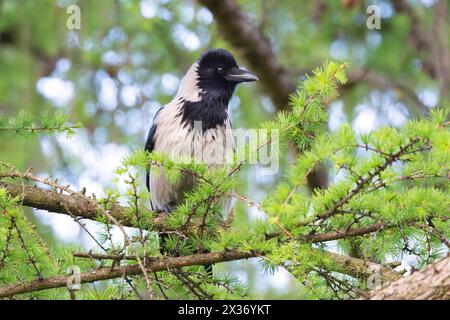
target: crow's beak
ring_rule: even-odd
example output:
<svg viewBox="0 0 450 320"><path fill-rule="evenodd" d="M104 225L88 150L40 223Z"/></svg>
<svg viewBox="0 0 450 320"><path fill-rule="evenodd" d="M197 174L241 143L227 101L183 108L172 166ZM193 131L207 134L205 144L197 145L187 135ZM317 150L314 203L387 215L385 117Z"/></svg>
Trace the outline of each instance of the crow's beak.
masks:
<svg viewBox="0 0 450 320"><path fill-rule="evenodd" d="M248 82L257 81L259 80L257 76L248 71L239 68L233 67L228 72L225 76L225 77L228 81L241 82Z"/></svg>

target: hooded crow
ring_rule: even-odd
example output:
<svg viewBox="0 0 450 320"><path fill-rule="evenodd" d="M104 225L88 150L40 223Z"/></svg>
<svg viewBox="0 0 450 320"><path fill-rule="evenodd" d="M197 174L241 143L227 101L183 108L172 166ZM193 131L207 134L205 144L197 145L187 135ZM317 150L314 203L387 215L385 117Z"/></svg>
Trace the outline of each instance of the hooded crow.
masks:
<svg viewBox="0 0 450 320"><path fill-rule="evenodd" d="M178 92L172 101L160 109L156 114L149 132L145 148L149 152L157 152L165 154L175 161L188 158L199 160L212 168L226 163L234 154L233 139L231 132L231 123L228 112L228 105L237 84L244 82L258 81L255 75L239 67L233 55L224 49L214 49L206 52L191 66L181 81ZM151 194L152 208L157 211L169 213L182 202L184 193L192 188L195 183L194 178L188 174L184 175L176 184L171 184L164 174L163 168L151 168L146 177L147 187ZM156 174L154 170L159 170Z"/></svg>

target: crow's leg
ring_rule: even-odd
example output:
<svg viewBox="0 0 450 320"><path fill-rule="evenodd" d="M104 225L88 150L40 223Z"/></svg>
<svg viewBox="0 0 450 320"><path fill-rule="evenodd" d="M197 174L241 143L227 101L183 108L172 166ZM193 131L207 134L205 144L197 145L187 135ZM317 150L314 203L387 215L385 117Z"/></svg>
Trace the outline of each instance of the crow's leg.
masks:
<svg viewBox="0 0 450 320"><path fill-rule="evenodd" d="M166 203L163 207L163 212L167 214L171 213L173 211L174 203L175 202L168 202L170 203Z"/></svg>

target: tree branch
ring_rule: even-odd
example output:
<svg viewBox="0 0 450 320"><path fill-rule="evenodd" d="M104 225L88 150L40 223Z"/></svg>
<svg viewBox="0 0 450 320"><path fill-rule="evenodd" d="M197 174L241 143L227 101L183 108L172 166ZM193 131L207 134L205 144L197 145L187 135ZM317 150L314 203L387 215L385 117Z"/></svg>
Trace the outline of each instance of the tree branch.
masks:
<svg viewBox="0 0 450 320"><path fill-rule="evenodd" d="M23 205L58 213L94 220L98 218L97 206L92 199L78 195L69 195L50 190L22 185L8 184L1 182L0 186L6 189L10 195L21 198ZM391 269L380 265L371 263L360 259L351 258L317 249L313 249L315 253L328 257L335 264L332 266L324 266L334 269L330 271L338 272L350 275L354 277L365 277L371 274L372 264L382 271L384 280L391 281L401 276ZM225 254L221 256L196 255L183 257L180 257L181 261L191 261L188 265L213 263L259 256L264 254L255 252L250 253L235 253L237 255L229 255ZM114 205L109 214L122 224L131 227L137 227L132 221L124 216L125 208L118 205ZM109 273L101 269L95 272L98 276L92 277L89 272L84 275L85 282L89 282L106 279L114 278L116 274L121 275L123 271L129 274L129 270L116 271ZM62 280L58 277L42 282L37 282L27 283L24 288L31 290L34 288L43 288L37 290L52 288L56 285L61 286ZM148 270L152 272L164 270L159 268L160 264L170 263L175 267L182 267L185 262L181 262L171 259L156 263L151 260L151 264ZM154 218L151 222L153 228L159 231L168 231L169 227L165 224L164 216ZM126 257L112 256L105 257L115 260L120 259L127 259ZM142 272L142 269L133 271L138 265L130 267L132 272ZM94 258L99 257L89 253L86 257ZM196 264L193 257L196 257Z"/></svg>
<svg viewBox="0 0 450 320"><path fill-rule="evenodd" d="M356 278L366 278L371 275L374 270L379 270L383 281L388 282L397 280L401 278L401 274L393 270L389 267L361 259L353 258L317 249L313 249L314 254L326 255L329 258L336 264L331 271L337 272L349 275ZM124 260L136 260L136 256L125 256L122 254L118 255L110 254L97 254L89 252L87 253L78 252L73 254L75 257L86 258L101 260L113 260L117 261ZM253 257L261 256L264 254L262 253L253 252ZM325 264L321 267L325 268Z"/></svg>
<svg viewBox="0 0 450 320"><path fill-rule="evenodd" d="M196 265L207 265L222 262L239 260L263 256L262 252L246 252L231 250L220 252L195 254L193 255L178 257L166 257L162 259L155 259L147 258L147 263L145 267L148 272L156 272ZM383 281L385 282L398 280L402 276L388 267L359 259L348 257L333 253L327 252L317 249L313 249L315 253L328 256L335 265L331 271L340 272L358 278L371 276L374 270L379 270ZM73 276L59 276L10 285L0 288L0 298L10 297L15 295L48 289L64 287ZM124 266L106 267L97 268L91 271L81 273L80 278L80 283L89 283L102 280L106 280L121 277L125 274L128 276L137 275L141 275L143 271L138 264ZM76 257L81 257L97 259L110 259L114 260L127 259L127 256L115 255L106 255L87 253L76 253ZM135 260L134 256L129 258Z"/></svg>
<svg viewBox="0 0 450 320"><path fill-rule="evenodd" d="M74 215L78 217L93 220L98 220L100 212L98 211L96 203L88 197L69 195L38 187L33 187L25 185L9 184L0 182L0 186L6 189L11 196L16 197L20 197L23 205L34 208L67 215ZM132 227L137 227L131 218L127 218L125 214L125 208L116 203L114 203L108 213L120 222L123 226ZM160 215L152 219L150 223L156 230L163 232L172 230L165 222L164 216Z"/></svg>
<svg viewBox="0 0 450 320"><path fill-rule="evenodd" d="M355 228L351 228L347 230L333 231L334 232L313 234L305 236L305 239L315 243L330 241L349 237L360 236L368 234L375 232L380 231L388 227L388 223L376 223L372 225Z"/></svg>
<svg viewBox="0 0 450 320"><path fill-rule="evenodd" d="M334 270L329 270L332 271L337 272L349 275L356 278L366 278L373 275L375 271L379 271L382 282L388 282L395 281L403 277L402 275L389 267L376 263L370 261L346 256L329 252L326 253L332 260L335 265ZM320 250L322 254L325 251Z"/></svg>
<svg viewBox="0 0 450 320"><path fill-rule="evenodd" d="M179 257L166 257L162 259L156 259L148 261L145 267L148 272L155 272L195 265L200 265L211 264L228 261L245 259L259 256L259 253L231 251L222 251L224 252L205 253ZM58 276L39 280L39 279L28 282L24 282L10 285L0 288L0 298L10 297L15 295L20 294L55 288L65 287L69 281L73 276ZM142 270L138 264L112 267L103 267L90 271L81 273L80 278L81 283L91 283L96 281L112 279L121 277L125 274L129 276L142 274Z"/></svg>
<svg viewBox="0 0 450 320"><path fill-rule="evenodd" d="M415 138L408 143L404 145L396 152L389 155L382 164L370 171L365 177L361 177L356 183L355 187L348 192L345 196L338 200L339 201L334 202L332 206L322 213L318 214L316 217L322 221L336 214L337 210L341 209L347 203L370 183L372 179L376 177L395 162L400 159L400 157L410 152L422 151L422 149L415 150L413 151L409 151L411 147L421 140L419 138ZM298 224L302 226L302 223Z"/></svg>
<svg viewBox="0 0 450 320"><path fill-rule="evenodd" d="M450 300L450 257L448 257L427 266L421 270L415 272L411 275L394 282L384 285L379 288L372 290L367 298L371 300Z"/></svg>
<svg viewBox="0 0 450 320"><path fill-rule="evenodd" d="M23 205L34 208L67 215L74 215L78 217L93 220L97 220L97 215L96 206L91 199L86 197L82 198L74 198L73 196L55 192L55 191L24 185L8 184L0 182L0 186L6 189L11 196L16 197L21 197ZM381 230L388 226L384 223L378 223L373 225L322 234L313 234L305 236L305 240L315 243L340 239L346 237L363 235ZM134 222L124 216L125 208L117 204L111 209L110 214L124 226L131 227L137 227ZM168 226L165 222L165 216L161 215L153 219L150 223L153 228L161 232L165 232L175 231ZM278 237L281 233L274 233L267 236L268 239Z"/></svg>

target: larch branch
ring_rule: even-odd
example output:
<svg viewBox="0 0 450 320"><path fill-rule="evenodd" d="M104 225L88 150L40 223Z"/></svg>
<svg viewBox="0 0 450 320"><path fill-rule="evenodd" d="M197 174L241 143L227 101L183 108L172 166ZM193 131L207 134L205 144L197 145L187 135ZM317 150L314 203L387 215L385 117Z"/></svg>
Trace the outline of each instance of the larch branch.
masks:
<svg viewBox="0 0 450 320"><path fill-rule="evenodd" d="M222 251L224 252L205 253L179 257L166 257L162 259L156 259L148 261L145 267L148 272L155 272L195 265L200 265L211 264L228 261L245 259L258 256L258 253L231 251ZM49 289L65 287L69 281L73 276L58 276L39 280L39 279L27 282L23 282L6 286L0 288L0 298L11 297L15 295ZM121 277L125 274L129 276L142 274L142 270L138 264L112 267L103 267L95 269L91 271L81 273L80 278L80 283L91 283L96 281L112 279Z"/></svg>
<svg viewBox="0 0 450 320"><path fill-rule="evenodd" d="M10 195L20 198L23 205L52 212L96 220L99 214L95 200L79 195L70 195L50 190L24 185L9 184L2 182L0 186L6 189ZM330 258L334 265L324 267L333 269L332 271L343 273L356 277L366 277L371 274L371 263L360 259L350 258L318 249L314 249L316 253ZM198 258L195 264L189 256L180 258L185 258L193 263L187 265L215 263L222 261L226 261L259 256L263 255L263 253L252 252L252 254L246 253L235 254L236 259L232 258L234 255L223 255L223 260L216 261L217 257L213 259L209 256L212 260L202 260L205 255L193 255ZM108 214L111 216L123 226L137 227L133 221L124 215L126 208L116 204L111 209ZM150 222L153 229L164 232L170 229L165 222L164 216L158 216ZM377 264L373 264L383 271L383 276L386 281L391 281L401 276L401 275L391 269ZM110 274L100 270L100 278L90 276L89 273L85 274L86 282L101 280L116 273ZM376 231L380 226L377 225L363 230L347 230L355 235L368 233ZM52 278L47 282L37 287L46 289L46 287L55 283L61 284L60 278ZM325 237L334 238L339 238L341 234L329 234ZM176 267L181 267L185 265L179 265L174 260L167 260ZM35 288L36 282L27 284L26 288ZM152 272L159 271L161 269L154 269L153 266L148 270ZM319 242L318 239L307 239L313 242ZM125 270L122 270L116 274L120 274ZM134 267L130 267L132 272ZM182 262L187 260L181 259ZM95 279L91 281L87 280Z"/></svg>
<svg viewBox="0 0 450 320"><path fill-rule="evenodd" d="M6 189L11 196L16 197L21 197L22 205L51 212L69 215L74 215L78 217L93 220L98 220L100 213L94 200L87 197L70 195L46 189L24 185L12 184L0 182L0 186ZM137 227L133 221L125 215L125 208L117 204L113 204L108 213L120 222L124 226L133 227ZM164 216L156 216L150 223L152 227L161 232L172 230L164 223Z"/></svg>

